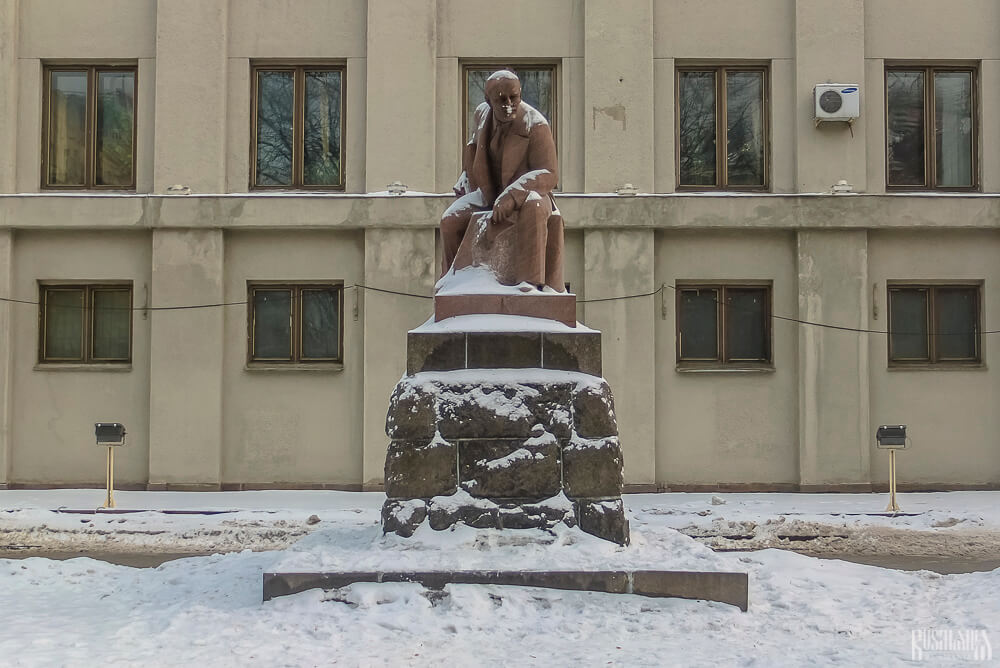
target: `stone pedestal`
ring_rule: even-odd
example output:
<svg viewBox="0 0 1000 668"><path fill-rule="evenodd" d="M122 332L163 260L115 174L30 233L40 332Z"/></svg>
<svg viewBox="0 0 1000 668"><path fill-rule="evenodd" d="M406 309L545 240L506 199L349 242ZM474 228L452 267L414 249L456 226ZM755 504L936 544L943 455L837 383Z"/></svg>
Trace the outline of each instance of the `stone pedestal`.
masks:
<svg viewBox="0 0 1000 668"><path fill-rule="evenodd" d="M560 521L621 545L629 543L629 529L622 502L622 456L611 390L601 375L600 333L580 327L572 329L541 319L537 330L475 331L461 329L461 317L453 329L415 330L409 333L407 375L400 380L391 397L385 430L391 440L385 462L386 501L382 511L383 530L409 537L424 520L439 531L460 522L478 528L548 528Z"/></svg>

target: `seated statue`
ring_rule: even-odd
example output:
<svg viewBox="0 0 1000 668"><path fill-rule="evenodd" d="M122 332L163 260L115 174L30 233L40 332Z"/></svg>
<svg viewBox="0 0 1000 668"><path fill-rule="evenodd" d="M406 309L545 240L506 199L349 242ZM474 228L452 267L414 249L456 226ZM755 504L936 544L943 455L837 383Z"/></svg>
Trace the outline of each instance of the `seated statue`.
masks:
<svg viewBox="0 0 1000 668"><path fill-rule="evenodd" d="M491 74L485 85L485 101L475 111L473 133L463 152L463 172L454 188L457 199L445 212L441 220L442 274L480 264L488 266L502 284L519 286L522 291L542 290L547 286L557 292L565 292L562 271L563 225L551 193L558 180L556 150L549 124L539 112L521 100L521 84L516 75L506 69Z"/></svg>

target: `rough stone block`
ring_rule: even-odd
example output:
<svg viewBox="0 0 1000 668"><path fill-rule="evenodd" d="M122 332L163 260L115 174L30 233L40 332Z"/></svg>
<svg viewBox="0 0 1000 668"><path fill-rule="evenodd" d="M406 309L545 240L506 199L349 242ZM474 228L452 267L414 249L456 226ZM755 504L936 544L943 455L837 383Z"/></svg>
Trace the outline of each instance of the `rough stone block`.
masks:
<svg viewBox="0 0 1000 668"><path fill-rule="evenodd" d="M574 428L577 434L585 438L599 438L619 435L614 410L614 402L610 388L607 383L603 381L597 384L584 386L577 391L573 398L573 414Z"/></svg>
<svg viewBox="0 0 1000 668"><path fill-rule="evenodd" d="M439 495L446 495L454 493L457 487L457 446L440 438L435 438L429 441L423 440L416 441L410 440L390 442L385 463L385 492L388 498L428 498Z"/></svg>
<svg viewBox="0 0 1000 668"><path fill-rule="evenodd" d="M548 528L552 526L553 522L551 522L544 516L540 514L531 514L526 512L523 507L519 506L507 509L501 508L499 518L502 529L517 529Z"/></svg>
<svg viewBox="0 0 1000 668"><path fill-rule="evenodd" d="M427 518L431 528L438 531L447 529L460 522L475 528L500 528L499 511L499 506L484 500L474 500L470 503L455 502L447 497L439 498L430 500Z"/></svg>
<svg viewBox="0 0 1000 668"><path fill-rule="evenodd" d="M572 430L571 401L572 394L575 384L571 383L526 383L524 386L537 393L526 402L533 415L533 424L541 424L558 439L564 440L570 438Z"/></svg>
<svg viewBox="0 0 1000 668"><path fill-rule="evenodd" d="M475 497L496 499L511 498L544 499L558 494L560 490L560 467L558 442L552 434L537 429L541 434L525 440L495 439L480 439L461 442L459 448L459 474L461 486Z"/></svg>
<svg viewBox="0 0 1000 668"><path fill-rule="evenodd" d="M533 332L468 332L467 337L467 368L541 368L541 333Z"/></svg>
<svg viewBox="0 0 1000 668"><path fill-rule="evenodd" d="M423 522L427 515L427 507L425 502L419 499L401 501L389 499L383 504L382 513L382 523L383 533L395 533L403 537L411 537L418 526Z"/></svg>
<svg viewBox="0 0 1000 668"><path fill-rule="evenodd" d="M534 423L532 410L526 403L527 399L524 387L515 385L492 385L452 384L443 388L438 396L438 430L444 438L451 440L483 437L506 438L527 438Z"/></svg>
<svg viewBox="0 0 1000 668"><path fill-rule="evenodd" d="M434 436L436 419L433 394L422 391L412 385L402 382L397 384L390 399L386 422L386 432L390 439L429 439Z"/></svg>
<svg viewBox="0 0 1000 668"><path fill-rule="evenodd" d="M549 332L543 334L542 353L542 366L547 369L576 371L600 377L602 373L602 361L601 338L600 332L585 332L571 333Z"/></svg>
<svg viewBox="0 0 1000 668"><path fill-rule="evenodd" d="M586 439L575 437L563 449L563 487L566 494L570 499L585 498L621 497L623 484L623 462L621 449L617 436L598 439Z"/></svg>
<svg viewBox="0 0 1000 668"><path fill-rule="evenodd" d="M465 333L461 332L428 333L410 332L407 337L407 374L413 374L425 371L444 371L461 369L465 368Z"/></svg>
<svg viewBox="0 0 1000 668"><path fill-rule="evenodd" d="M622 545L628 545L630 541L629 523L625 515L623 503L620 499L613 501L600 501L596 502L578 501L576 505L577 520L581 529L585 532L603 539Z"/></svg>

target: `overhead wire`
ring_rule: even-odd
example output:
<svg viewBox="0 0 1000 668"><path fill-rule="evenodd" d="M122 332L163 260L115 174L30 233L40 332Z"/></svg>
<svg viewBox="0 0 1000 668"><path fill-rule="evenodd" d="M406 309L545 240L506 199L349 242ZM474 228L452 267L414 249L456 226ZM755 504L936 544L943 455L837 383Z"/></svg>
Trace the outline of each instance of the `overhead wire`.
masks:
<svg viewBox="0 0 1000 668"><path fill-rule="evenodd" d="M154 311L173 311L248 305L248 300L187 305L165 306L99 307L93 310L123 310L147 312ZM870 334L887 335L890 331L831 324L769 313L771 319L815 327L847 332ZM663 292L666 287L676 292L686 288L665 283L655 290L648 292L592 299L577 299L577 304L589 304L633 299L654 296ZM354 283L343 289L358 289L399 296L423 299L433 299L433 296ZM945 336L967 336L976 332L949 332L945 333L933 332L896 332L897 335ZM39 306L39 301L0 297L1 302ZM726 308L743 308L735 305L724 303L716 298L712 300ZM986 330L977 332L982 335L1000 334L1000 330ZM87 309L93 307L81 306L76 308Z"/></svg>

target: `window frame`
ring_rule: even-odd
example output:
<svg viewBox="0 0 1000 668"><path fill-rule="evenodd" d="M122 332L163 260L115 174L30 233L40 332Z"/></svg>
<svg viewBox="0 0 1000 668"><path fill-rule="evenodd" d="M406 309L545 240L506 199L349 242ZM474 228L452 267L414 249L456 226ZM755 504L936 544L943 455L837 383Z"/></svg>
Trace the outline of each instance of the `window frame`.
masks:
<svg viewBox="0 0 1000 668"><path fill-rule="evenodd" d="M883 117L885 176L886 192L936 191L949 192L978 192L981 186L980 169L980 130L981 126L980 93L980 63L956 62L936 62L893 61L885 63L883 75ZM970 73L972 80L971 92L972 126L971 176L973 182L968 186L937 186L935 126L936 108L934 103L935 79L933 75L937 72L957 72ZM890 72L922 72L924 76L924 98L923 102L924 124L924 185L891 184L890 180L888 79Z"/></svg>
<svg viewBox="0 0 1000 668"><path fill-rule="evenodd" d="M254 191L329 191L340 192L345 190L346 178L345 172L347 95L347 69L345 61L278 61L256 60L251 62L250 75L250 131L249 190ZM339 183L335 185L304 185L304 129L305 107L305 74L311 71L336 71L340 73L341 88L340 93L340 144L339 149L340 171ZM284 71L293 73L292 183L287 185L257 185L258 106L259 74L264 71L269 72Z"/></svg>
<svg viewBox="0 0 1000 668"><path fill-rule="evenodd" d="M344 360L344 281L339 279L332 280L288 281L247 281L247 354L246 361L248 368L274 366L319 368L342 365ZM288 290L292 293L290 319L290 354L288 359L272 358L256 358L254 334L256 318L254 294L257 290ZM301 354L302 344L302 293L311 290L329 290L334 289L337 296L338 328L338 356L334 358L303 358Z"/></svg>
<svg viewBox="0 0 1000 668"><path fill-rule="evenodd" d="M41 176L41 190L74 191L90 190L121 191L127 192L136 190L137 154L137 140L139 75L137 61L103 61L71 62L45 61L43 65L42 89ZM132 169L130 184L101 185L95 184L97 154L96 150L97 136L97 104L96 81L99 72L131 72L133 76ZM85 129L86 135L84 184L78 185L50 184L48 171L51 130L51 76L53 72L87 72L87 92Z"/></svg>
<svg viewBox="0 0 1000 668"><path fill-rule="evenodd" d="M706 191L771 192L771 184L771 82L770 61L723 62L689 61L675 65L674 88L675 187L677 191L699 192ZM727 141L724 133L720 138L720 130L726 128L726 72L762 72L762 117L764 149L763 154L763 183L759 185L728 185ZM680 95L681 74L685 72L709 72L715 72L715 103L716 183L712 185L682 184L681 179L681 151L680 132L681 128Z"/></svg>
<svg viewBox="0 0 1000 668"><path fill-rule="evenodd" d="M560 65L558 61L542 59L514 59L488 60L477 59L460 61L460 98L461 134L460 151L468 142L471 136L471 130L468 126L469 122L466 107L469 98L468 77L469 70L479 70L490 69L494 71L505 69L513 71L517 69L524 69L547 70L551 72L552 88L552 105L551 118L546 117L550 127L554 143L558 147L558 118L560 111Z"/></svg>
<svg viewBox="0 0 1000 668"><path fill-rule="evenodd" d="M37 364L42 365L58 365L67 364L90 365L131 365L133 354L134 322L133 316L135 311L133 281L39 281L38 342ZM81 358L67 358L51 357L46 354L46 336L48 323L46 315L49 292L83 291L81 338ZM93 348L96 311L94 307L94 294L103 291L121 291L127 289L129 301L128 355L124 358L100 358L95 356Z"/></svg>
<svg viewBox="0 0 1000 668"><path fill-rule="evenodd" d="M773 317L773 280L677 280L675 284L675 354L677 369L722 369L737 370L741 369L774 370ZM728 359L727 346L728 335L726 310L726 291L743 289L764 289L763 333L766 347L766 359L755 360L737 359ZM716 302L716 348L717 354L714 359L702 358L683 358L682 353L682 302L683 292L691 290L719 290L719 296Z"/></svg>
<svg viewBox="0 0 1000 668"><path fill-rule="evenodd" d="M891 280L886 282L887 327L886 346L888 367L893 368L943 368L980 367L984 365L982 341L984 299L983 298L984 280L929 281L909 280ZM976 323L975 350L976 354L974 358L942 359L938 356L936 331L938 327L936 304L936 295L939 289L957 289L973 289L976 300ZM892 315L893 301L893 292L901 290L923 290L927 292L926 337L928 357L917 359L897 359L893 357Z"/></svg>

